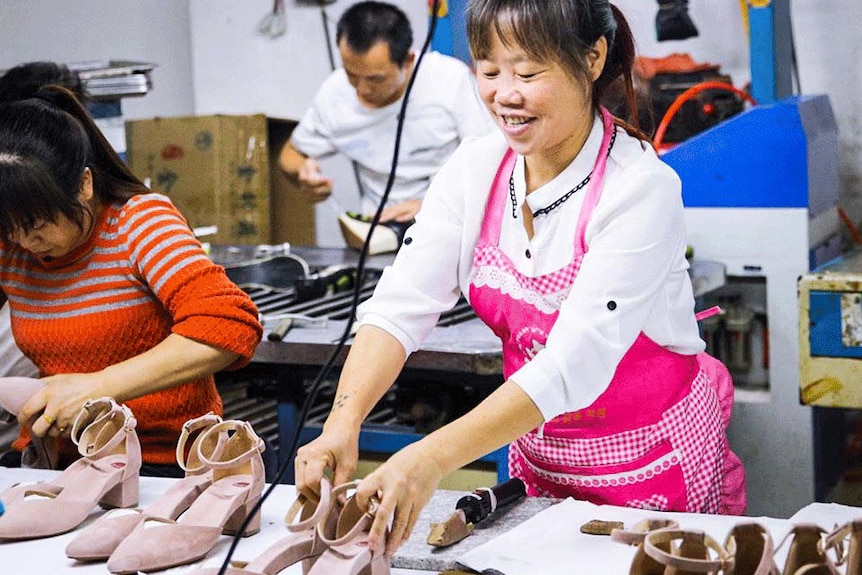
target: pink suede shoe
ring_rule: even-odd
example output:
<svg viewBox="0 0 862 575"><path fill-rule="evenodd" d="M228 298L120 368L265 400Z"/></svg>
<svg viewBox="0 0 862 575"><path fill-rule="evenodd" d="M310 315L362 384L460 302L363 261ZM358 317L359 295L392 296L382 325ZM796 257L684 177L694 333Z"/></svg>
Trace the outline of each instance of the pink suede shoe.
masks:
<svg viewBox="0 0 862 575"><path fill-rule="evenodd" d="M313 565L307 575L390 575L390 564L382 549L373 552L368 549L368 533L373 521L373 513L359 509L355 496L351 496L338 515L334 539L322 531L322 524L318 525L320 538L328 547ZM356 487L359 482L351 482L336 487L331 493L330 514L335 515L334 502L338 501L340 495Z"/></svg>
<svg viewBox="0 0 862 575"><path fill-rule="evenodd" d="M190 506L195 499L212 483L212 470L199 457L198 453L215 454L222 447L218 443L220 435L205 435L206 430L222 421L221 417L211 412L202 416L188 421L184 424L177 445L176 454L178 465L186 471L186 477L176 482L155 501L144 509L112 510L102 516L78 534L66 547L67 557L83 561L106 560L121 542L142 522L148 517L175 519ZM186 443L195 432L199 432L186 455Z"/></svg>
<svg viewBox="0 0 862 575"><path fill-rule="evenodd" d="M181 516L178 521L161 518L149 517L139 524L120 544L108 559L107 566L112 573L133 573L137 571L154 571L193 562L205 556L217 542L221 534L236 534L257 503L264 487L264 469L261 454L265 445L247 422L228 420L211 427L200 440L205 444L221 434L217 441L225 446L212 458L198 449L200 459L212 468L213 481ZM260 514L256 512L241 534L248 537L260 530Z"/></svg>
<svg viewBox="0 0 862 575"><path fill-rule="evenodd" d="M117 404L110 398L87 401L77 416L72 429L72 440L79 448L82 457L62 472L59 491L39 489L39 485L32 486L23 493L23 499L12 505L0 519L0 538L9 540L42 538L67 532L75 528L87 518L97 503L104 507L128 507L138 504L138 476L141 464L140 446L134 430L136 422L131 412L126 406Z"/></svg>
<svg viewBox="0 0 862 575"><path fill-rule="evenodd" d="M733 573L734 561L733 555L711 537L702 531L671 528L649 531L644 540L644 550L648 556L663 565L667 566L665 573L669 575L697 575L702 574ZM674 541L680 541L678 546L674 545ZM670 547L671 552L664 551Z"/></svg>
<svg viewBox="0 0 862 575"><path fill-rule="evenodd" d="M637 546L638 549L632 561L630 569L630 575L665 575L665 566L648 556L644 550L644 539L649 532L664 528L678 528L679 524L675 520L659 518L649 518L638 522L628 530L620 529L613 529L610 536L612 540L630 545ZM666 552L671 553L671 543L658 543L660 549Z"/></svg>
<svg viewBox="0 0 862 575"><path fill-rule="evenodd" d="M837 567L846 563L845 575L862 575L862 518L858 518L837 528L823 539L823 548L825 552L834 551L837 558L831 567L837 573ZM824 569L824 573L832 573Z"/></svg>
<svg viewBox="0 0 862 575"><path fill-rule="evenodd" d="M780 548L788 539L792 539L783 570L784 575L841 575L836 566L827 553L824 544L826 531L814 523L800 523L794 525L791 530L779 546ZM848 575L852 572L848 571Z"/></svg>
<svg viewBox="0 0 862 575"><path fill-rule="evenodd" d="M320 534L320 530L328 537L334 537L337 513L331 513L331 486L327 478L322 478L320 488L320 500L316 502L301 495L296 499L288 511L284 521L289 534L277 541L256 558L247 564L234 561L224 575L276 575L288 567L301 561L305 575L317 559L327 548ZM189 575L217 575L220 568L208 568L193 572ZM340 509L340 505L335 501L336 509ZM322 523L323 529L317 529Z"/></svg>

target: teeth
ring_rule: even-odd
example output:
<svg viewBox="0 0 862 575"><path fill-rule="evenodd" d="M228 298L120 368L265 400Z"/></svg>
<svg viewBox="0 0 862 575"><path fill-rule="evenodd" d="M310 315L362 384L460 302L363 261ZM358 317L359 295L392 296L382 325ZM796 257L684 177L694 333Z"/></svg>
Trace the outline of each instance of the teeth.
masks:
<svg viewBox="0 0 862 575"><path fill-rule="evenodd" d="M503 117L504 120L507 125L513 125L513 126L525 124L529 121L529 118L519 117Z"/></svg>

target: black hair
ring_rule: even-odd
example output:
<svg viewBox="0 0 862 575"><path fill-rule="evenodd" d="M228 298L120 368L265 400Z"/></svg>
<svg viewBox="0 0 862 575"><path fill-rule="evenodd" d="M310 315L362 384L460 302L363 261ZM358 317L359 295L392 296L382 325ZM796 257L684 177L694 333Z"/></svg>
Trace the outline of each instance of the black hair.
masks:
<svg viewBox="0 0 862 575"><path fill-rule="evenodd" d="M585 85L590 85L588 57L596 42L603 37L607 39L608 49L605 65L599 77L591 84L592 106L597 109L611 92L611 86L622 81L627 107L628 122L619 122L634 135L644 139L649 138L639 130L637 100L633 80L633 68L635 60L634 40L629 25L619 9L606 0L470 0L467 10L467 34L473 58L480 61L489 55L493 31L505 45L516 44L536 61L557 62Z"/></svg>
<svg viewBox="0 0 862 575"><path fill-rule="evenodd" d="M375 44L381 40L389 46L391 61L400 67L404 65L413 42L412 30L408 19L402 10L391 4L373 1L364 1L353 5L344 12L337 23L336 42L340 43L343 37L351 50L359 54L364 54Z"/></svg>
<svg viewBox="0 0 862 575"><path fill-rule="evenodd" d="M80 201L79 192L85 169L91 169L95 197L104 205L149 191L131 172L96 126L88 113L70 91L58 86L48 86L38 91L32 98L0 104L0 238L8 240L17 231L30 232L39 221L54 222L61 213L83 229L85 215L89 207Z"/></svg>
<svg viewBox="0 0 862 575"><path fill-rule="evenodd" d="M70 70L66 65L48 61L35 61L18 65L6 71L0 78L0 102L20 100L32 97L43 87L49 85L58 85L66 88L70 91L82 102L87 101L89 97L78 74Z"/></svg>

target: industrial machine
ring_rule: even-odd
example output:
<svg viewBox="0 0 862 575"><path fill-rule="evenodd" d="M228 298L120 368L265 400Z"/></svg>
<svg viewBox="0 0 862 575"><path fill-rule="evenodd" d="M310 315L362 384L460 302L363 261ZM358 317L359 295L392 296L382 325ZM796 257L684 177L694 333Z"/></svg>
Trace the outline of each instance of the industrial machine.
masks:
<svg viewBox="0 0 862 575"><path fill-rule="evenodd" d="M688 239L697 257L722 262L727 266L727 285L710 296L729 309L721 325L704 325L704 336L731 369L737 389L735 409L729 432L731 445L747 467L748 515L787 516L813 500L823 500L829 478L836 476L833 437L837 434L834 413L800 404L800 332L797 311L797 281L800 276L825 264L840 253L838 197L840 188L837 125L827 96L791 96L793 48L789 0L766 2L748 2L752 82L750 94L760 104L674 147L661 157L678 172L682 180Z"/></svg>
<svg viewBox="0 0 862 575"><path fill-rule="evenodd" d="M857 505L862 504L862 400L862 291L862 251L857 249L831 261L800 277L798 284L800 371L799 402L813 407L815 426L816 499Z"/></svg>

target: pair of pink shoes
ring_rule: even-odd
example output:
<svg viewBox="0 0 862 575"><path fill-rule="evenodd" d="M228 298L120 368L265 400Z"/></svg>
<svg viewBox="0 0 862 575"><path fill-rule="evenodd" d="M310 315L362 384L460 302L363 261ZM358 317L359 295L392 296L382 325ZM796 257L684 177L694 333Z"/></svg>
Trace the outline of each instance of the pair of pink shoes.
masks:
<svg viewBox="0 0 862 575"><path fill-rule="evenodd" d="M175 519L184 511L189 508L194 501L212 482L212 470L200 459L199 450L208 453L214 453L221 447L218 443L222 436L208 436L204 445L204 432L222 421L221 417L212 413L187 421L182 428L176 451L177 462L186 473L185 478L176 482L153 503L144 509L117 509L109 511L80 532L67 546L65 551L68 557L82 561L107 560L124 539L130 535L147 517L156 517ZM187 454L186 445L191 436L195 437Z"/></svg>
<svg viewBox="0 0 862 575"><path fill-rule="evenodd" d="M373 519L372 513L359 509L355 497L349 497L344 505L340 503L342 496L357 486L358 482L346 483L333 489L324 477L321 481L321 496L319 501L312 501L300 495L288 511L284 521L289 533L249 563L234 562L224 575L276 575L288 567L301 562L303 573L307 575L388 575L390 571L389 561L381 550L373 552L368 549L368 535ZM210 568L196 571L191 575L216 575L220 569Z"/></svg>
<svg viewBox="0 0 862 575"><path fill-rule="evenodd" d="M141 463L140 445L135 431L136 421L130 410L124 405L118 405L111 397L88 401L82 408L72 425L71 438L82 456L50 482L16 485L0 493L0 500L4 501L8 511L0 517L0 540L17 540L42 538L65 533L79 526L90 514L97 504L105 508L134 506L138 500L138 480Z"/></svg>
<svg viewBox="0 0 862 575"><path fill-rule="evenodd" d="M197 561L209 553L223 534L249 536L260 531L260 513L255 509L264 487L263 441L246 421L230 420L213 422L194 420L187 426L210 425L197 438L192 447L190 461L196 459L200 464L186 467L192 472L146 509L126 520L122 514L104 518L105 525L92 524L93 533L83 533L67 547L67 554L83 559L96 558L92 551L97 547L99 535L122 523L127 533L108 556L107 567L111 573L128 573L157 571ZM184 434L178 449L178 460L182 459ZM103 559L106 549L99 552Z"/></svg>

